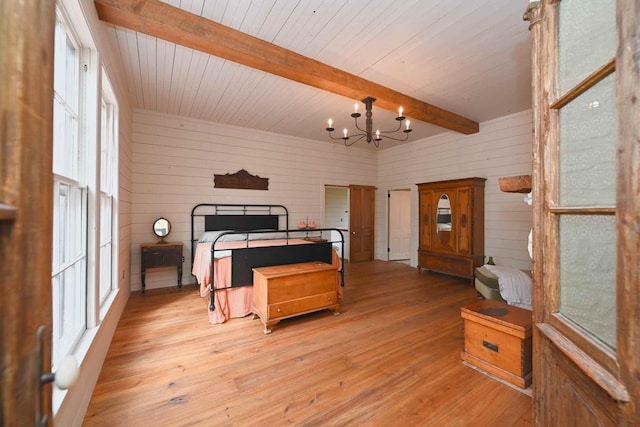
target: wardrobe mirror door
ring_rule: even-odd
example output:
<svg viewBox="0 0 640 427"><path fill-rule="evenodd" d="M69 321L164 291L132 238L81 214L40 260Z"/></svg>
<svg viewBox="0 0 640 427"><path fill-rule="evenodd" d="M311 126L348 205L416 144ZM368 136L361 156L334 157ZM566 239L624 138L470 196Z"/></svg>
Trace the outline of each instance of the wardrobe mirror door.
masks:
<svg viewBox="0 0 640 427"><path fill-rule="evenodd" d="M439 198L437 208L437 233L440 243L445 246L449 246L450 238L452 227L450 199L446 193L443 193Z"/></svg>

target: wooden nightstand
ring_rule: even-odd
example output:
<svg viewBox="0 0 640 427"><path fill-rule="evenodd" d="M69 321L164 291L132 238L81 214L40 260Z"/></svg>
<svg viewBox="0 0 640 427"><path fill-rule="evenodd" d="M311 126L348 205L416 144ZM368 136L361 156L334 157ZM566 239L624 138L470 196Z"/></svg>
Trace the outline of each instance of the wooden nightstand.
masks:
<svg viewBox="0 0 640 427"><path fill-rule="evenodd" d="M141 252L141 275L142 293L145 294L145 283L146 269L150 268L167 267L176 266L178 277L178 288L182 287L183 242L168 242L166 243L146 243L140 244Z"/></svg>

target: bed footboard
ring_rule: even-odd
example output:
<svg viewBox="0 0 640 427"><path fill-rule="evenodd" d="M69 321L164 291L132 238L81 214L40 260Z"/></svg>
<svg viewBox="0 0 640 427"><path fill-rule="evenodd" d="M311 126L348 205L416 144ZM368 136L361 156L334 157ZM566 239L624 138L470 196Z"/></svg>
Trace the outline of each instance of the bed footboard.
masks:
<svg viewBox="0 0 640 427"><path fill-rule="evenodd" d="M332 264L332 247L331 243L325 242L302 245L290 245L270 247L262 247L235 249L232 254L232 273L231 286L241 286L253 284L253 268L317 261L324 262L328 264Z"/></svg>
<svg viewBox="0 0 640 427"><path fill-rule="evenodd" d="M340 238L338 242L329 241L300 244L293 243L289 245L289 239L286 239L287 244L280 244L272 246L262 246L235 248L231 250L231 276L230 283L225 287L215 287L210 294L209 311L215 311L215 292L236 287L253 286L253 269L255 268L311 262L323 262L330 265L334 263L334 243L341 243L341 253L337 255L340 260L340 266L338 270L340 274L340 286L344 288L344 239L340 231ZM215 261L210 264L211 272L211 277L215 278ZM211 251L211 259L214 259L215 245L214 241ZM332 231L336 229L318 229L318 231Z"/></svg>

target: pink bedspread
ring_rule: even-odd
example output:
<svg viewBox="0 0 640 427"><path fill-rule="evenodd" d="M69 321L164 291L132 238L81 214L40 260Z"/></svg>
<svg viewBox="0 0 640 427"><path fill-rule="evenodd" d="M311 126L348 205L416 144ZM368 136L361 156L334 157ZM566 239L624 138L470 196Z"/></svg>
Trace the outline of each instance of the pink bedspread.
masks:
<svg viewBox="0 0 640 427"><path fill-rule="evenodd" d="M215 274L214 283L216 289L228 288L228 289L216 291L214 296L215 310L208 312L210 323L215 324L222 323L231 318L244 317L252 312L253 286L244 286L231 288L231 255L215 259ZM198 243L196 247L192 272L196 277L200 287L200 295L205 299L208 308L209 301L211 278L211 270L210 266L211 252L211 242L206 243ZM278 246L286 244L286 240L254 240L249 242L248 247ZM229 249L247 247L247 241L239 242L216 242L216 249ZM336 286L338 298L342 299L342 288L340 284L340 274L336 273ZM339 271L342 261L334 249L333 254L333 263ZM314 244L309 241L300 239L289 240L289 244Z"/></svg>

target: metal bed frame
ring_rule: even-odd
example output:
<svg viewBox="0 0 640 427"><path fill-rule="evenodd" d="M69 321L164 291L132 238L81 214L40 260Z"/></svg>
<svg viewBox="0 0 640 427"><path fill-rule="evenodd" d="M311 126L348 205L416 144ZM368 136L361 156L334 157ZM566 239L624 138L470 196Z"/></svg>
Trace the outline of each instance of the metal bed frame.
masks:
<svg viewBox="0 0 640 427"><path fill-rule="evenodd" d="M344 288L344 237L338 228L289 229L289 211L282 205L224 204L201 203L193 207L191 214L191 266L193 271L195 248L198 240L195 235L196 229L205 231L221 231L220 235L211 243L211 275L212 281L209 310L215 310L215 292L227 288L216 288L213 284L215 264L215 252L223 250L216 247L216 243L228 235L246 234L246 246L231 250L231 287L248 286L253 285L253 268L316 261L325 262L331 265L333 258L333 243L340 243L341 253L340 252L341 264L339 271L341 279L340 285ZM273 233L275 231L285 236L285 244L263 247L249 247L249 241L259 238L260 234ZM309 244L289 244L290 239L309 239L309 233L325 238L325 233L329 233L337 231L338 240L326 239L326 241ZM203 227L196 225L197 218L202 218Z"/></svg>

